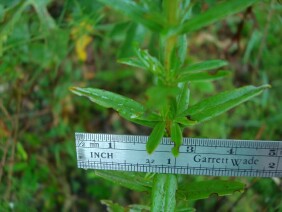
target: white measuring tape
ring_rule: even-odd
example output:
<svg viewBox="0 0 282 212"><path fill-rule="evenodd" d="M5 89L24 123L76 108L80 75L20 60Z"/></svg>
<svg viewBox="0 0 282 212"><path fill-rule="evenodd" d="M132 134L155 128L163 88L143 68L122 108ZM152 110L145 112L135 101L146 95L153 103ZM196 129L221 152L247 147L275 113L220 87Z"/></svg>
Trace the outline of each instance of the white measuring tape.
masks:
<svg viewBox="0 0 282 212"><path fill-rule="evenodd" d="M219 176L239 176L262 177L282 177L282 141L264 141L242 140L216 139L190 138L183 138L183 143L179 150L179 155L175 158L171 152L174 143L168 138L163 138L157 149L150 156L146 151L146 143L149 136L122 135L81 133L75 133L78 167L85 169L115 170L124 171L146 172L165 173Z"/></svg>

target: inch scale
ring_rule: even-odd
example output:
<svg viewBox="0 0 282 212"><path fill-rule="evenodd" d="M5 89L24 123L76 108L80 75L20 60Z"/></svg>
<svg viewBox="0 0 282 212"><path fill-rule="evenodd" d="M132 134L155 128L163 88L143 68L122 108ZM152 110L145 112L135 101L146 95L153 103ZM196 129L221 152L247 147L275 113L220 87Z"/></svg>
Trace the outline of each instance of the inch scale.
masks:
<svg viewBox="0 0 282 212"><path fill-rule="evenodd" d="M150 155L146 151L146 144L148 136L123 135L105 134L75 133L77 157L77 163L79 168L88 169L111 170L145 172L183 174L221 176L238 176L261 177L282 177L282 141L264 141L242 140L190 138L183 138L183 143L180 148L178 157L175 158L171 152L174 143L168 138L163 138L157 149Z"/></svg>

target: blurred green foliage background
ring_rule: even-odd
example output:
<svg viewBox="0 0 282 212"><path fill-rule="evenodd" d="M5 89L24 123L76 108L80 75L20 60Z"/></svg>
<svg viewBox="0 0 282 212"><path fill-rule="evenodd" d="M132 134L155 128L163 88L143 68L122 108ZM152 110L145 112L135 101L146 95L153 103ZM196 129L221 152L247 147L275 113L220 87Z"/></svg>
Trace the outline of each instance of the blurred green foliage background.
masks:
<svg viewBox="0 0 282 212"><path fill-rule="evenodd" d="M103 199L110 199L123 205L145 202L149 196L127 190L95 176L93 172L77 169L74 136L75 131L149 135L149 129L135 125L119 117L114 111L104 109L84 99L72 95L68 90L69 86L98 87L125 95L141 102L146 102L145 90L153 83L150 75L137 69L133 70L116 62L118 58L133 56L133 45L137 42L154 53L158 47L158 39L155 34L148 31L141 25L131 22L128 18L105 7L95 0L90 1L86 0L0 0L0 161L0 211L105 211L105 207L99 201ZM196 137L271 140L282 140L282 112L281 101L282 79L282 47L281 43L282 31L282 5L277 1L262 1L243 12L205 29L189 37L187 64L207 59L224 59L230 62L230 67L233 71L232 76L220 81L208 83L191 83L191 95L192 103L217 92L249 84L258 85L268 83L273 86L260 96L213 120L202 124L185 131L185 136ZM201 211L282 211L282 200L281 196L282 186L281 179L238 178L237 180L246 183L246 193L219 198L212 197L206 200L185 203ZM193 12L198 13L216 4L215 0L201 0L196 3ZM212 179L216 177L192 176L181 176L180 181L188 186L190 180ZM152 6L149 0L143 0L144 5Z"/></svg>

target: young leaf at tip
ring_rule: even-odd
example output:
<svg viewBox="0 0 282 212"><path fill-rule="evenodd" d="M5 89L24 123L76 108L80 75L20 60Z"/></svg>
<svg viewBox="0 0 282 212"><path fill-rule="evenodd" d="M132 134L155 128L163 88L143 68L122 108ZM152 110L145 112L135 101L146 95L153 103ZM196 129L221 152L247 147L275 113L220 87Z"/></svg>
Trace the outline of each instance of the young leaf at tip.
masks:
<svg viewBox="0 0 282 212"><path fill-rule="evenodd" d="M139 68L150 71L153 74L158 76L163 77L163 70L164 70L163 66L159 60L155 57L149 54L148 50L144 50L137 48L135 48L135 50L137 57L127 58L119 59L118 62L124 64L138 68Z"/></svg>
<svg viewBox="0 0 282 212"><path fill-rule="evenodd" d="M136 49L136 53L138 58L143 65L149 71L153 74L161 77L163 76L163 72L164 68L160 61L155 57L149 54L148 50Z"/></svg>
<svg viewBox="0 0 282 212"><path fill-rule="evenodd" d="M165 126L166 126L165 122L160 122L158 123L157 123L153 129L153 130L150 135L146 144L146 149L149 154L153 153L153 152L157 147L159 144L160 143L165 131Z"/></svg>

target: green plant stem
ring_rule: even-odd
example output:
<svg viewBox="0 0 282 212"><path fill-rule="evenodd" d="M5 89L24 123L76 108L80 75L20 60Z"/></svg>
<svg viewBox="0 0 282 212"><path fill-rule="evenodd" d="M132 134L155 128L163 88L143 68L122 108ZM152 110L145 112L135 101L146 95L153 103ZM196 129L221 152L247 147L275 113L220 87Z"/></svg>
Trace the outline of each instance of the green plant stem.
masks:
<svg viewBox="0 0 282 212"><path fill-rule="evenodd" d="M177 189L177 179L176 175L170 174L157 174L154 178L154 180L152 190L152 196L154 201L152 202L151 211L154 212L161 212L159 211L166 212L170 212L175 211L176 201L175 197L175 193Z"/></svg>
<svg viewBox="0 0 282 212"><path fill-rule="evenodd" d="M158 211L161 207L163 211L174 211L176 203L175 196L177 185L177 180L176 175L172 174L166 174L166 177L162 174L156 174L154 177L153 193L152 198L151 212ZM171 79L171 58L172 54L175 49L178 36L174 35L167 38L164 43L164 63L166 80L165 83L166 85L170 85ZM164 12L166 16L168 28L174 26L178 24L179 4L178 0L173 1L169 0L164 0L163 6ZM165 110L166 112L166 131L169 137L170 135L170 124L171 120L167 116L167 110L170 106L168 104ZM167 182L161 182L166 178ZM167 185L168 184L175 184L175 186ZM161 204L159 197L163 197L162 198ZM169 182L172 180L174 183ZM168 199L164 197L170 197ZM156 204L160 206L156 207Z"/></svg>
<svg viewBox="0 0 282 212"><path fill-rule="evenodd" d="M169 37L165 40L164 49L164 65L166 73L166 80L169 85L170 80L171 64L171 57L172 53L174 50L176 45L177 37L178 36L174 35ZM164 11L166 16L168 27L176 26L178 23L179 18L178 15L178 8L179 10L178 0L173 1L169 0L165 0L164 3Z"/></svg>

